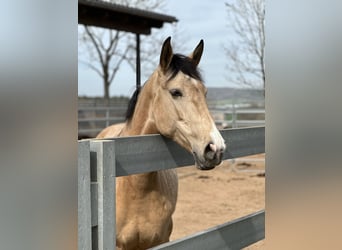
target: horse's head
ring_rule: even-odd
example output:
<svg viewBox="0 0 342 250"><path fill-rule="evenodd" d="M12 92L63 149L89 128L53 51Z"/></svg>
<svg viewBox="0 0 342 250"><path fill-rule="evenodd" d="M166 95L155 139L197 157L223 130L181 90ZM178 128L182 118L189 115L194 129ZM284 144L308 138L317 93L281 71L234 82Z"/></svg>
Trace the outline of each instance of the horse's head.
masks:
<svg viewBox="0 0 342 250"><path fill-rule="evenodd" d="M157 84L158 82L153 100L153 117L158 131L163 135L171 138L187 150L193 153L197 167L202 170L209 170L221 163L223 153L225 149L225 143L214 122L209 112L206 100L206 88L203 83L201 76L197 68L201 58L203 50L203 41L202 39L191 55L187 57L177 54L173 54L169 36L164 43L161 51L160 64L153 77L158 77Z"/></svg>

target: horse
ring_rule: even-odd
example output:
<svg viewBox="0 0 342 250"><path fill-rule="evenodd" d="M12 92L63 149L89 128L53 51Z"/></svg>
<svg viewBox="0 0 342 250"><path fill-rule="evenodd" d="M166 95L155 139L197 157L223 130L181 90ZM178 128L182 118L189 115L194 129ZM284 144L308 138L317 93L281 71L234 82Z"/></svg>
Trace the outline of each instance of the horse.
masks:
<svg viewBox="0 0 342 250"><path fill-rule="evenodd" d="M197 67L200 61L203 51L204 43L202 39L192 53L188 56L173 53L170 36L163 43L158 67L141 88L137 88L129 103L125 123L118 124L107 127L96 138L102 138L154 134L160 134L171 139L193 154L196 166L201 170L209 170L220 164L222 160L222 155L226 147L225 142L217 128L209 112L206 100L206 94L207 90L203 82L201 74ZM172 230L172 215L175 210L178 188L178 181L177 174L175 169L159 171L116 178L116 244L119 249L146 249L169 241Z"/></svg>

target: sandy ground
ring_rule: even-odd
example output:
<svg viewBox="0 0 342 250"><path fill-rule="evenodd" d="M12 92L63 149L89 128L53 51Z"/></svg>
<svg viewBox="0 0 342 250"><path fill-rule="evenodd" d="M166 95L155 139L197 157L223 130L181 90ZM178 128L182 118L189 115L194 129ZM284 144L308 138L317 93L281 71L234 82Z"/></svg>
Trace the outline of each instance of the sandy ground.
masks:
<svg viewBox="0 0 342 250"><path fill-rule="evenodd" d="M231 160L224 161L221 165L210 171L201 171L192 166L178 169L179 183L179 192L177 205L175 213L173 217L174 223L174 229L171 236L171 240L177 239L232 220L260 210L265 208L265 177L259 173L264 173L265 166L263 161L259 161L264 159L264 154L248 157L258 159L254 161L245 160L232 162ZM260 241L244 249L264 249L264 241Z"/></svg>

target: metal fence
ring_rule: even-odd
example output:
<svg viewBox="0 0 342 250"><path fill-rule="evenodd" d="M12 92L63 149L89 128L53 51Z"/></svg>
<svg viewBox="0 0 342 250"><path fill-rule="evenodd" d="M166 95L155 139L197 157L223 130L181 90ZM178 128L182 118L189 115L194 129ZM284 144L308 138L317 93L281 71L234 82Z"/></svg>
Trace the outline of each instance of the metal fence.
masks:
<svg viewBox="0 0 342 250"><path fill-rule="evenodd" d="M160 135L150 135L100 140L81 140L78 144L78 249L115 249L115 177L186 166L194 164L193 156L174 142ZM198 250L217 249L240 249L265 238L264 210L255 213L187 237L158 246L152 249L194 249ZM255 127L253 128L231 129L220 130L222 135L229 145L224 154L224 159L230 159L265 152L265 127Z"/></svg>
<svg viewBox="0 0 342 250"><path fill-rule="evenodd" d="M110 125L116 123L124 122L126 109L127 104L121 104L114 107L98 106L81 106L78 110L78 123L79 135L86 135L90 137L95 137L101 130ZM254 126L265 126L265 110L260 108L245 108L243 109L233 106L229 108L210 108L210 111L214 118L216 125L220 128L236 128Z"/></svg>
<svg viewBox="0 0 342 250"><path fill-rule="evenodd" d="M233 106L229 109L225 108L214 108L209 110L213 116L215 120L216 125L219 127L228 128L226 127L232 128L236 128L254 126L265 126L265 109L255 108L240 109ZM248 116L245 119L244 116Z"/></svg>
<svg viewBox="0 0 342 250"><path fill-rule="evenodd" d="M125 113L127 108L127 104L120 104L122 105L117 105L113 107L103 106L100 107L96 106L83 106L79 107L78 112L78 135L86 135L90 137L94 137L103 129L108 126L112 124L123 122L125 121Z"/></svg>

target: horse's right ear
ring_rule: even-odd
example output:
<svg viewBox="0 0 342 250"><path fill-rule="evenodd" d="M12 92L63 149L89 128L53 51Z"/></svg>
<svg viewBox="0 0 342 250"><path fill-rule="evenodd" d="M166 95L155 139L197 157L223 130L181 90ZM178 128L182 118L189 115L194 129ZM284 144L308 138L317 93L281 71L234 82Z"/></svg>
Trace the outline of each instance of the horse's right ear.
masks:
<svg viewBox="0 0 342 250"><path fill-rule="evenodd" d="M164 74L168 69L170 64L173 56L173 53L171 45L171 37L168 37L164 42L162 48L160 58L160 66Z"/></svg>

